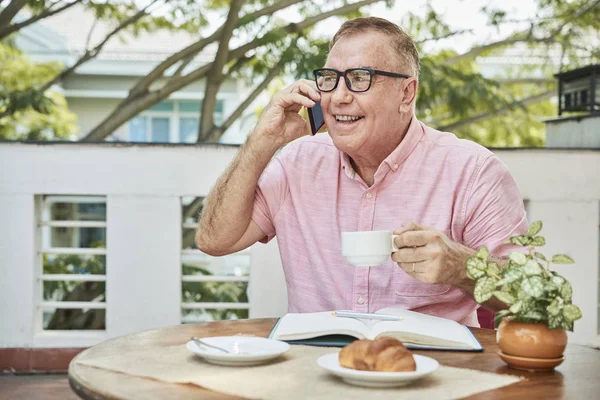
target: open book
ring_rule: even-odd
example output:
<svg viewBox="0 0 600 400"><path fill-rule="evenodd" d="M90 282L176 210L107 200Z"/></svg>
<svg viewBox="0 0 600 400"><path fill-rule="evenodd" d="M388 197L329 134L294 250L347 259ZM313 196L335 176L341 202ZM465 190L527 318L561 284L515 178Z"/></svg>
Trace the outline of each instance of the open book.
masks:
<svg viewBox="0 0 600 400"><path fill-rule="evenodd" d="M403 319L399 321L385 321L339 317L330 312L304 313L290 313L281 318L272 330L269 338L300 344L323 346L344 346L355 339L374 339L380 336L392 336L402 341L407 348L418 349L452 350L473 351L480 351L484 349L467 327L451 320L396 308L386 308L376 312L376 314L396 315Z"/></svg>

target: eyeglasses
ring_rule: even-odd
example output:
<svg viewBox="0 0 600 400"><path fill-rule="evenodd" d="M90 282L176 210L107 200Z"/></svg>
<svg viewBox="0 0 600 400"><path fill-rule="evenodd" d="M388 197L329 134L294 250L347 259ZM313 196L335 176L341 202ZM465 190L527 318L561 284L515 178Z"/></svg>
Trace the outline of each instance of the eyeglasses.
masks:
<svg viewBox="0 0 600 400"><path fill-rule="evenodd" d="M343 76L349 90L355 92L364 92L370 89L372 82L372 77L375 75L379 75L397 78L409 78L409 75L395 73L372 69L370 68L353 68L342 72L334 69L326 68L313 70L318 90L325 92L330 92L336 89L340 78Z"/></svg>

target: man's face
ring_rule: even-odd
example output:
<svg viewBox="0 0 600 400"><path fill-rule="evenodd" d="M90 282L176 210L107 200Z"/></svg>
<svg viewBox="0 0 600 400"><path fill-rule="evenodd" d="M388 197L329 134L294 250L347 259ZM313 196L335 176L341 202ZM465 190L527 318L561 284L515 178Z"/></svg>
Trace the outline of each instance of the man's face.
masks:
<svg viewBox="0 0 600 400"><path fill-rule="evenodd" d="M321 104L328 131L338 149L352 156L369 157L369 153L377 152L381 145L389 141L390 137L403 128L400 110L403 98L402 83L405 79L375 75L372 79L372 85L367 92L356 93L349 90L343 78L341 78L335 90L331 92L322 92ZM399 65L399 57L388 43L390 38L376 32L350 34L338 40L331 50L325 67L343 71L351 68L368 67L375 69L399 73L409 73L409 71L401 71Z"/></svg>

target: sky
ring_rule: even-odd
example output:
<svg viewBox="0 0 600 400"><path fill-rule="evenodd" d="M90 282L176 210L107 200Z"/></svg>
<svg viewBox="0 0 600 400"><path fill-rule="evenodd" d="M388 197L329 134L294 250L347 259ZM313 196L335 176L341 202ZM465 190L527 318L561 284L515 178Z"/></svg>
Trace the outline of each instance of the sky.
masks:
<svg viewBox="0 0 600 400"><path fill-rule="evenodd" d="M522 27L516 26L512 24L499 32L487 26L487 17L481 11L482 7L487 6L493 9L502 9L515 19L525 19L535 14L536 6L535 0L432 0L433 8L443 16L442 20L449 24L453 30L466 29L473 29L474 33L455 36L450 39L440 42L440 45L453 48L459 52L464 52L474 44L490 39L503 37L508 33ZM425 13L427 0L396 0L393 9L386 8L384 3L362 8L365 14L381 17L399 23L408 12L420 15ZM318 26L319 30L332 37L341 24L341 21L332 22L329 19L327 23L323 23Z"/></svg>

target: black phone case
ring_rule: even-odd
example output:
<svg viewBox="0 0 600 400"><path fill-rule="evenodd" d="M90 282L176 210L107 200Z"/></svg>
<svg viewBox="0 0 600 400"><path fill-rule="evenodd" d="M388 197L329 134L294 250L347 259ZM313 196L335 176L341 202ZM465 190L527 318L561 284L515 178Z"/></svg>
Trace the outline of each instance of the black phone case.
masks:
<svg viewBox="0 0 600 400"><path fill-rule="evenodd" d="M311 131L311 135L315 135L324 124L324 119L322 109L320 104L321 103L317 101L314 107L308 109L308 113Z"/></svg>

